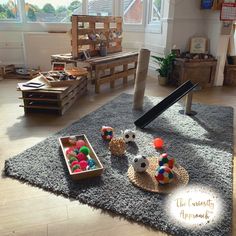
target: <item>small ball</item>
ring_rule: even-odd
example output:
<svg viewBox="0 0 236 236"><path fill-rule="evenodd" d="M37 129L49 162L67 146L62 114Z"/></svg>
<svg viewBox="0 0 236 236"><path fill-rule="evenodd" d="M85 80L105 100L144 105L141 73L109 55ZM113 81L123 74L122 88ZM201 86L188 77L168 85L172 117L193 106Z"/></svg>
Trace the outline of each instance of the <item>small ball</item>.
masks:
<svg viewBox="0 0 236 236"><path fill-rule="evenodd" d="M89 159L87 162L90 168L91 168L91 167L96 165L96 163L93 159Z"/></svg>
<svg viewBox="0 0 236 236"><path fill-rule="evenodd" d="M87 160L87 158L85 154L81 152L77 155L77 157L78 161Z"/></svg>
<svg viewBox="0 0 236 236"><path fill-rule="evenodd" d="M109 144L109 148L112 155L117 156L123 156L125 152L126 148L126 146L125 142L123 138L112 138L112 139Z"/></svg>
<svg viewBox="0 0 236 236"><path fill-rule="evenodd" d="M174 178L174 174L172 170L167 166L160 166L156 171L155 178L158 182L160 184L167 184L172 182Z"/></svg>
<svg viewBox="0 0 236 236"><path fill-rule="evenodd" d="M72 157L69 157L69 162L70 164L75 161L78 161L77 158L76 159L73 155Z"/></svg>
<svg viewBox="0 0 236 236"><path fill-rule="evenodd" d="M155 148L158 149L162 149L164 144L164 143L163 139L159 138L155 138L153 142Z"/></svg>
<svg viewBox="0 0 236 236"><path fill-rule="evenodd" d="M132 165L134 169L134 171L139 172L143 172L147 170L149 166L149 162L147 158L144 156L139 155L135 157L132 162Z"/></svg>
<svg viewBox="0 0 236 236"><path fill-rule="evenodd" d="M136 134L135 131L129 130L131 129L126 129L123 133L123 138L127 144L129 142L134 142L135 138L136 138Z"/></svg>
<svg viewBox="0 0 236 236"><path fill-rule="evenodd" d="M82 146L86 146L86 144L84 140L78 140L76 143L76 146L79 150Z"/></svg>
<svg viewBox="0 0 236 236"><path fill-rule="evenodd" d="M73 166L78 165L79 165L79 162L77 161L73 161L71 164L71 168L73 168Z"/></svg>
<svg viewBox="0 0 236 236"><path fill-rule="evenodd" d="M72 172L74 173L78 173L83 171L80 169L76 169Z"/></svg>
<svg viewBox="0 0 236 236"><path fill-rule="evenodd" d="M101 131L101 135L104 141L105 140L110 141L113 137L113 128L108 126L102 126Z"/></svg>
<svg viewBox="0 0 236 236"><path fill-rule="evenodd" d="M163 155L162 153L158 159L158 165L161 166L167 166L171 169L174 167L175 161L174 157L169 156L167 153L163 153Z"/></svg>
<svg viewBox="0 0 236 236"><path fill-rule="evenodd" d="M84 160L83 160L79 162L80 167L82 170L86 170L86 169L88 165L88 163Z"/></svg>
<svg viewBox="0 0 236 236"><path fill-rule="evenodd" d="M79 151L86 155L88 155L90 152L89 148L85 146L81 147Z"/></svg>
<svg viewBox="0 0 236 236"><path fill-rule="evenodd" d="M66 149L66 154L69 154L74 151L75 147L70 147Z"/></svg>
<svg viewBox="0 0 236 236"><path fill-rule="evenodd" d="M77 169L80 169L80 165L76 164L78 165L74 165L72 168L72 172L73 172Z"/></svg>

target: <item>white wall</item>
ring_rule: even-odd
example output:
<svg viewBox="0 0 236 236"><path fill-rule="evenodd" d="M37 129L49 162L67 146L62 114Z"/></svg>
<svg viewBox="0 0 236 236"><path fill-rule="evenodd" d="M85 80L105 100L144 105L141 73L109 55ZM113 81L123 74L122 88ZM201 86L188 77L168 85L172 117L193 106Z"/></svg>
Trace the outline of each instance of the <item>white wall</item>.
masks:
<svg viewBox="0 0 236 236"><path fill-rule="evenodd" d="M8 64L23 65L24 63L23 43L22 38L22 33L20 32L15 32L3 31L5 32L0 32L0 60L2 63L3 64Z"/></svg>

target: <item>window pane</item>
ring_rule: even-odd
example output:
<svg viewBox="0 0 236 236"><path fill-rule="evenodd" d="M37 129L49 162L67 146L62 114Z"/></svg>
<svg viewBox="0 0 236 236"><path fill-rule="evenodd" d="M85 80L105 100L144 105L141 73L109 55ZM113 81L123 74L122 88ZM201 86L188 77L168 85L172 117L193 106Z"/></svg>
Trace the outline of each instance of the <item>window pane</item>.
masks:
<svg viewBox="0 0 236 236"><path fill-rule="evenodd" d="M142 22L143 14L143 0L125 0L123 1L124 11L124 23L139 24L143 23Z"/></svg>
<svg viewBox="0 0 236 236"><path fill-rule="evenodd" d="M113 8L113 1L111 0L89 0L88 3L88 13L89 15L102 16L112 16L113 14L112 10Z"/></svg>
<svg viewBox="0 0 236 236"><path fill-rule="evenodd" d="M20 20L17 2L17 0L1 0L0 3L0 21L18 21Z"/></svg>
<svg viewBox="0 0 236 236"><path fill-rule="evenodd" d="M73 14L82 14L82 0L77 0L73 1L65 0L25 0L25 9L27 16L27 18L29 22L70 22L70 16Z"/></svg>
<svg viewBox="0 0 236 236"><path fill-rule="evenodd" d="M161 3L161 0L153 0L152 9L152 17L151 21L156 21L160 20Z"/></svg>

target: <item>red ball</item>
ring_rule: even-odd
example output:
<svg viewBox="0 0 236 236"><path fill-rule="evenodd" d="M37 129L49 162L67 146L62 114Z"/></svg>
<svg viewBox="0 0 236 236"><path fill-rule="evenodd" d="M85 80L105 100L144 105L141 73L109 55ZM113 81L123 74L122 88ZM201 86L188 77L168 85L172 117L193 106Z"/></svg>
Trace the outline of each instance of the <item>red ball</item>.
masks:
<svg viewBox="0 0 236 236"><path fill-rule="evenodd" d="M88 165L88 163L84 160L83 160L79 162L79 164L82 170L86 170L86 169Z"/></svg>
<svg viewBox="0 0 236 236"><path fill-rule="evenodd" d="M84 140L78 140L76 143L76 146L79 150L82 146L86 146L86 144Z"/></svg>
<svg viewBox="0 0 236 236"><path fill-rule="evenodd" d="M72 146L74 147L70 147L66 150L66 154L68 154L72 152L73 152L76 147Z"/></svg>
<svg viewBox="0 0 236 236"><path fill-rule="evenodd" d="M72 172L74 173L78 173L83 171L80 169L76 169Z"/></svg>
<svg viewBox="0 0 236 236"><path fill-rule="evenodd" d="M81 152L81 154L80 152L77 156L78 161L82 161L85 160L86 162L87 158L85 154Z"/></svg>
<svg viewBox="0 0 236 236"><path fill-rule="evenodd" d="M164 143L163 139L159 138L155 138L153 142L155 148L158 149L162 149L164 144Z"/></svg>
<svg viewBox="0 0 236 236"><path fill-rule="evenodd" d="M78 161L74 161L71 163L71 167L72 169L74 165L79 165L79 162Z"/></svg>

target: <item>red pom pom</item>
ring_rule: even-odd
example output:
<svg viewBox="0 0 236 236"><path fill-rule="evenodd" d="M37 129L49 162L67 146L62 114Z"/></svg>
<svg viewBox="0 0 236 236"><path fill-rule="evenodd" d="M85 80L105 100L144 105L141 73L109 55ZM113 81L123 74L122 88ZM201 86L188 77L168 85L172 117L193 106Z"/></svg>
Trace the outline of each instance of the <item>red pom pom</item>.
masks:
<svg viewBox="0 0 236 236"><path fill-rule="evenodd" d="M164 142L161 138L157 138L155 139L154 139L153 143L155 148L158 149L162 149L164 144Z"/></svg>
<svg viewBox="0 0 236 236"><path fill-rule="evenodd" d="M70 154L69 153L74 151L75 147L70 147L66 150L66 154Z"/></svg>
<svg viewBox="0 0 236 236"><path fill-rule="evenodd" d="M82 170L86 170L86 168L88 165L88 163L84 160L83 160L79 162L79 164Z"/></svg>
<svg viewBox="0 0 236 236"><path fill-rule="evenodd" d="M83 171L80 169L76 169L72 172L74 173L78 173Z"/></svg>
<svg viewBox="0 0 236 236"><path fill-rule="evenodd" d="M78 161L82 161L85 160L86 162L87 158L85 154L81 152L81 154L80 152L77 156Z"/></svg>
<svg viewBox="0 0 236 236"><path fill-rule="evenodd" d="M74 165L79 165L79 162L78 161L74 161L71 163L71 167L72 169Z"/></svg>
<svg viewBox="0 0 236 236"><path fill-rule="evenodd" d="M78 140L76 143L76 146L79 150L82 146L86 146L86 144L84 140Z"/></svg>

